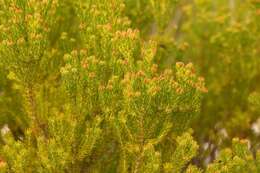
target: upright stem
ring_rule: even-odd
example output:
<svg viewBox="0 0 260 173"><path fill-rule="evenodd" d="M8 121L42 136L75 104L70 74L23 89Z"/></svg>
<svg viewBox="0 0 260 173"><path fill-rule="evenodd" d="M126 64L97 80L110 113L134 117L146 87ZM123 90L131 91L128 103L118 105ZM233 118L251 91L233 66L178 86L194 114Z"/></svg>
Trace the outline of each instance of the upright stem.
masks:
<svg viewBox="0 0 260 173"><path fill-rule="evenodd" d="M140 171L141 165L143 164L144 154L144 143L145 145L144 136L144 118L142 114L141 116L140 125L140 129L141 129L139 141L140 149L140 153L138 157L137 158L135 166L134 171L133 173L139 173Z"/></svg>
<svg viewBox="0 0 260 173"><path fill-rule="evenodd" d="M36 133L40 132L41 128L41 123L37 114L37 110L36 97L34 92L33 85L28 85L27 90L27 96L26 94L28 104L27 107L28 105L27 111L33 127L34 133Z"/></svg>

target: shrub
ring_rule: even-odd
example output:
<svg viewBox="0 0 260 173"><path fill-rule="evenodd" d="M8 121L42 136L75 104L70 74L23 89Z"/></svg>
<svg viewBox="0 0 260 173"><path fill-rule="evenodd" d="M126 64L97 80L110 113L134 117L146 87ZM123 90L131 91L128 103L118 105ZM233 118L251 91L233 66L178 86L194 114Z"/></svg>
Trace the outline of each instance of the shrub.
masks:
<svg viewBox="0 0 260 173"><path fill-rule="evenodd" d="M5 168L7 172L93 172L158 172L164 164L173 166L172 170L180 171L186 163L195 155L196 145L188 133L182 138L175 138L188 129L189 122L199 113L201 93L206 91L203 78L195 76L192 64L177 63L175 67L167 69L159 69L154 60L156 49L156 42L150 41L142 41L138 31L130 28L130 21L123 15L124 5L120 0L107 1L99 0L94 2L86 1L67 2L63 1L32 1L19 0L2 2L1 31L1 61L9 74L9 78L17 85L16 91L21 94L24 113L28 123L23 135L18 140L14 140L12 134L7 132L3 139L2 156L6 163ZM186 151L190 151L190 156L185 156ZM172 156L170 152L175 152L176 156Z"/></svg>
<svg viewBox="0 0 260 173"><path fill-rule="evenodd" d="M195 122L193 126L196 138L201 146L208 142L210 146L207 151L200 150L205 154L201 154L200 159L203 162L209 155L213 160L216 150L231 145L231 139L235 137L248 138L254 143L253 148L257 149L259 142L256 136L251 129L252 124L258 119L258 114L252 112L248 102L248 98L251 93L259 90L259 77L260 73L259 68L259 1L250 0L246 1L223 0L213 1L209 0L179 1L174 5L166 5L173 1L169 0L158 3L156 7L148 4L133 2L129 6L129 15L132 20L134 25L140 29L146 39L154 38L157 42L157 50L156 60L162 68L167 67L177 61L192 62L200 75L204 76L209 91L207 95L203 98L200 116ZM142 17L138 17L144 8L149 6ZM156 14L152 11L165 7L165 10L159 10ZM157 15L166 20L157 20ZM161 22L167 22L163 25L159 24ZM143 25L139 24L141 19Z"/></svg>
<svg viewBox="0 0 260 173"><path fill-rule="evenodd" d="M1 120L0 171L14 173L80 173L84 172L131 173L193 173L260 172L260 159L256 132L259 128L257 118L260 109L258 89L259 67L259 47L258 1L243 2L230 0L228 5L222 0L214 3L208 0L195 0L192 4L188 1L164 0L160 1L150 0L98 0L94 1L72 0L0 0L0 68L0 89L1 95L0 106ZM243 138L248 137L250 141L236 139L228 140L236 136ZM250 130L251 124L255 133ZM206 80L208 89L204 84Z"/></svg>

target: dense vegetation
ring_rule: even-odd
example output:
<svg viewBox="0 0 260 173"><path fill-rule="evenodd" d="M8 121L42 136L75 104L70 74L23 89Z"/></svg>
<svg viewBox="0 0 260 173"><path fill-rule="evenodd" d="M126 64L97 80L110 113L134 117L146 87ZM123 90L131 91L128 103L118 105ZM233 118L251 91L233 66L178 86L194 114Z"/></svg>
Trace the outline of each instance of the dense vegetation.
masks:
<svg viewBox="0 0 260 173"><path fill-rule="evenodd" d="M13 173L203 173L260 173L260 41L260 0L254 0L80 0L0 0L0 124L1 128L0 149L0 172Z"/></svg>

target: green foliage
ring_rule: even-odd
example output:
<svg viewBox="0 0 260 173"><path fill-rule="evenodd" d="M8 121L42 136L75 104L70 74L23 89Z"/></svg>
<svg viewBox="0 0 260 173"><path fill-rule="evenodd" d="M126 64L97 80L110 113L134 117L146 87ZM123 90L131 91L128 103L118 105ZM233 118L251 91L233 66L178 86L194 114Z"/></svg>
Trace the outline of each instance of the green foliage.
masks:
<svg viewBox="0 0 260 173"><path fill-rule="evenodd" d="M216 1L206 0L183 1L171 0L88 0L0 0L0 118L1 134L0 157L0 172L17 173L118 173L256 173L260 172L260 160L258 136L260 132L260 121L257 116L260 110L259 81L260 72L259 67L259 1L223 0ZM249 142L233 137L248 138Z"/></svg>
<svg viewBox="0 0 260 173"><path fill-rule="evenodd" d="M249 145L248 141L244 140L238 140L236 137L232 142L232 149L225 149L220 152L218 157L214 162L208 166L208 168L206 172L211 173L221 173L228 172L232 173L251 172L259 172L259 153L257 153L256 161L255 159L254 161L254 157L251 153L249 149Z"/></svg>
<svg viewBox="0 0 260 173"><path fill-rule="evenodd" d="M171 157L171 162L164 165L165 171L166 172L181 172L183 169L187 164L197 153L198 147L197 143L193 140L192 136L188 133L184 133L183 135L178 137L177 140L177 146L175 151ZM197 170L191 166L190 165L186 172L192 171L193 172Z"/></svg>
<svg viewBox="0 0 260 173"><path fill-rule="evenodd" d="M259 90L259 79L260 73L259 68L260 64L259 57L259 0L249 0L244 1L238 0L220 0L216 1L204 0L187 1L183 0L178 2L174 5L168 6L166 11L175 11L169 15L171 16L166 19L162 13L158 13L167 23L159 31L152 28L149 23L138 24L140 18L137 12L133 15L129 15L133 22L141 31L146 39L154 39L158 42L156 60L162 69L177 61L192 62L201 75L204 76L209 91L202 101L202 108L200 116L193 126L196 137L201 146L207 143L212 146L201 155L201 159L205 160L209 155L212 156L217 148L222 147L229 146L232 138L238 136L242 138L248 137L254 143L254 147L258 145L259 141L251 129L251 125L258 119L258 114L252 111L248 98L251 93ZM155 16L152 10L146 10L143 16L149 16L150 23L156 23ZM140 10L138 5L134 6L136 11ZM134 11L132 6L129 6L129 11ZM158 6L164 6L162 1ZM131 4L138 4L136 1Z"/></svg>
<svg viewBox="0 0 260 173"><path fill-rule="evenodd" d="M179 171L188 160L194 156L192 138L187 134L182 138L189 137L183 142L181 138L177 138L177 145L180 149L181 154L175 148L175 136L180 135L186 130L191 120L199 113L201 93L206 91L203 78L198 78L195 74L192 64L178 63L170 69L160 70L154 61L156 50L156 42L150 41L142 41L138 30L130 29L130 21L123 14L124 4L119 0L109 2L102 0L93 2L89 1L32 1L18 0L13 2L6 1L1 2L2 14L1 36L1 62L9 73L9 77L15 84L22 97L22 105L28 125L19 140L15 140L12 134L7 132L3 137L4 143L1 154L6 163L5 168L7 172L27 173L32 172L116 172L159 172L162 168L163 162L173 162L174 169ZM181 163L183 165L174 165L182 160L186 151L191 151L191 156ZM169 155L166 148L170 145L172 151L176 151L176 158ZM162 160L161 155L166 155ZM69 23L74 26L69 27Z"/></svg>

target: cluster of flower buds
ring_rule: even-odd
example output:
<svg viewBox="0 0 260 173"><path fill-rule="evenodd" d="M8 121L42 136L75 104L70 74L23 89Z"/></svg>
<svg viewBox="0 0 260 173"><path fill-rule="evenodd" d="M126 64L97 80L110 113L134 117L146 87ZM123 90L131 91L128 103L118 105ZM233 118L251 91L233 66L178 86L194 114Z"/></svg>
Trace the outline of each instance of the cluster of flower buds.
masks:
<svg viewBox="0 0 260 173"><path fill-rule="evenodd" d="M14 42L10 40L4 40L0 43L3 45L9 47L9 46L13 46L14 44Z"/></svg>
<svg viewBox="0 0 260 173"><path fill-rule="evenodd" d="M133 40L138 38L139 32L139 30L135 29L136 30L130 29L125 30L127 31L116 31L115 36L115 38L119 38L117 39L122 38L128 38L133 39Z"/></svg>
<svg viewBox="0 0 260 173"><path fill-rule="evenodd" d="M179 80L178 78L185 81L188 85L202 92L208 92L206 87L205 86L205 82L203 77L201 77L197 78L195 74L195 69L192 63L188 63L186 66L185 64L181 62L177 62L176 65L176 73L177 81Z"/></svg>

